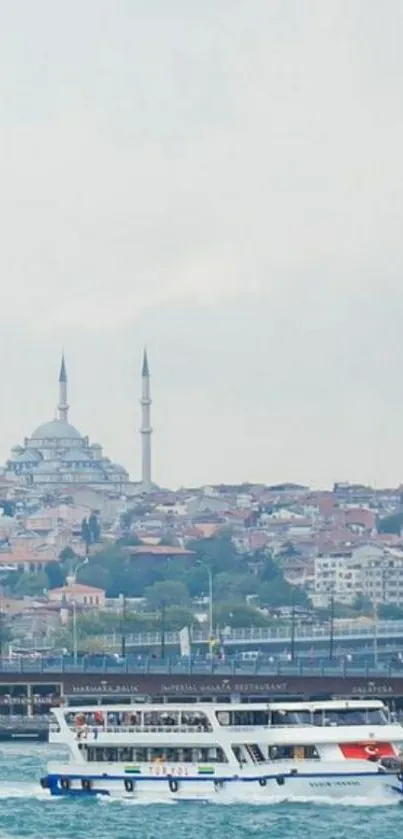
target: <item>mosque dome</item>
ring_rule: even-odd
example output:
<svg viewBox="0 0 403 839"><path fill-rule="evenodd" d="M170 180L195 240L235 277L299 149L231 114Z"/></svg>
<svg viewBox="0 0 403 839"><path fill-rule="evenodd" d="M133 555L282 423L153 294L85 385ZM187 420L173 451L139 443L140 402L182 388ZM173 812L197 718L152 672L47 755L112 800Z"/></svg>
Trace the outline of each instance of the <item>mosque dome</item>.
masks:
<svg viewBox="0 0 403 839"><path fill-rule="evenodd" d="M83 437L77 429L69 423L68 385L65 361L63 355L59 375L59 395L56 417L50 421L43 423L36 428L31 436L24 439L24 446L13 446L10 457L3 472L6 476L31 484L46 485L58 483L63 486L69 481L90 485L113 481L123 484L129 480L128 474L122 466L112 464L109 458L103 459L103 447L97 443L91 444L88 437Z"/></svg>
<svg viewBox="0 0 403 839"><path fill-rule="evenodd" d="M23 452L15 458L16 462L21 463L36 463L42 460L41 454L34 449L30 449Z"/></svg>
<svg viewBox="0 0 403 839"><path fill-rule="evenodd" d="M41 425L32 434L31 439L36 440L41 440L50 438L65 439L83 439L77 429L65 420L55 419Z"/></svg>

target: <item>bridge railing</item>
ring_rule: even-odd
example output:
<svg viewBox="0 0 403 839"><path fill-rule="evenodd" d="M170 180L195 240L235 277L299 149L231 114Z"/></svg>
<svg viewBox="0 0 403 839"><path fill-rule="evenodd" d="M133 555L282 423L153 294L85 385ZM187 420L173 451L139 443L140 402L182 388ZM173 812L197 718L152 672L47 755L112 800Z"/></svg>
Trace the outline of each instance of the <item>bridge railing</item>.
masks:
<svg viewBox="0 0 403 839"><path fill-rule="evenodd" d="M362 639L375 637L403 638L403 621L379 621L375 623L362 624L353 621L340 624L334 623L333 636L335 640ZM242 642L247 643L278 642L289 640L291 631L291 621L286 624L276 627L242 628L227 630L221 633L224 646ZM330 631L330 623L318 625L295 624L295 641L313 641L329 639ZM126 644L131 647L151 647L160 645L162 640L161 632L145 632L125 635ZM207 630L195 630L192 634L192 640L194 644L208 644L209 634ZM179 646L179 633L169 631L164 633L164 643L168 646ZM118 639L116 635L105 636L105 644L111 648L116 645Z"/></svg>
<svg viewBox="0 0 403 839"><path fill-rule="evenodd" d="M91 675L118 674L122 676L129 674L138 675L172 675L185 676L190 675L255 676L335 676L343 678L350 677L380 677L395 676L403 679L403 665L389 658L376 663L363 660L348 661L345 656L336 657L332 660L318 657L314 659L299 657L292 661L264 658L249 662L233 659L227 660L192 657L185 659L175 656L159 659L151 656L129 657L120 661L113 661L110 656L100 657L94 663L89 656L76 661L70 657L61 656L50 659L46 657L33 660L23 659L16 661L0 660L0 675L12 675L16 673L23 673L30 676L29 681L42 674L46 674L50 682L61 675L85 673ZM18 703L18 697L9 697L8 703Z"/></svg>

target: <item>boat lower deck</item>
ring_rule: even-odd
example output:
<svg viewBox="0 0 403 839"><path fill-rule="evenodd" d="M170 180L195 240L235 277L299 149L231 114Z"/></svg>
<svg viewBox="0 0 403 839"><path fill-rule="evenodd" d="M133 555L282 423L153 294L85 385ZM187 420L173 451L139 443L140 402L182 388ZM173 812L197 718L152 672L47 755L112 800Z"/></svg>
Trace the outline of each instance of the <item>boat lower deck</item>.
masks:
<svg viewBox="0 0 403 839"><path fill-rule="evenodd" d="M359 796L382 792L403 796L403 776L399 773L387 773L379 767L360 761L348 761L348 767L330 763L319 770L317 763L306 761L303 768L287 763L253 768L233 773L230 767L218 770L210 767L191 767L187 774L153 774L146 768L117 766L112 769L108 767L88 767L77 765L56 765L49 767L49 774L40 782L55 796L106 795L135 798L145 798L185 800L213 799L230 796L243 799L251 797L270 798L293 796L327 796L336 797Z"/></svg>

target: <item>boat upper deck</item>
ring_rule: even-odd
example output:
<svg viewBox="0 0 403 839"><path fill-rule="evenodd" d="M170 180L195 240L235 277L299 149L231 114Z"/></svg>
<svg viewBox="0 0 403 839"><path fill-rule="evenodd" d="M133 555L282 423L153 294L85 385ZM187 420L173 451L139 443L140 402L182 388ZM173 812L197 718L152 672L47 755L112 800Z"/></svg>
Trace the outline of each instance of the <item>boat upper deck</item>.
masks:
<svg viewBox="0 0 403 839"><path fill-rule="evenodd" d="M141 705L137 704L104 706L88 705L73 708L65 707L52 710L57 722L51 726L51 733L72 731L80 737L80 732L90 730L98 736L106 733L117 735L142 733L159 734L198 734L226 729L234 731L248 731L265 729L277 729L348 726L353 727L394 725L401 728L391 717L389 710L379 700L330 700L321 702L230 704L197 704L193 706L177 704Z"/></svg>

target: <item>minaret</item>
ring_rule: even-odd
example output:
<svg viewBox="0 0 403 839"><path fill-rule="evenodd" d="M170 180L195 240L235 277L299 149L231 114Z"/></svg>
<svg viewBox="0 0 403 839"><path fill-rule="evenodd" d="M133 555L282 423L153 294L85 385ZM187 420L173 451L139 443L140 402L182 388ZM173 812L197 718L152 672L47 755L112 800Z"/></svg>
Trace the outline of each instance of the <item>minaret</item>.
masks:
<svg viewBox="0 0 403 839"><path fill-rule="evenodd" d="M141 432L142 454L142 470L141 477L142 483L145 489L151 489L151 435L152 433L150 411L151 407L150 388L150 376L147 353L146 349L144 349L142 369L142 394L140 402L141 406Z"/></svg>
<svg viewBox="0 0 403 839"><path fill-rule="evenodd" d="M69 406L67 402L67 378L64 354L63 352L62 357L60 370L59 377L59 403L57 407L58 411L58 417L59 421L68 422L68 414Z"/></svg>

